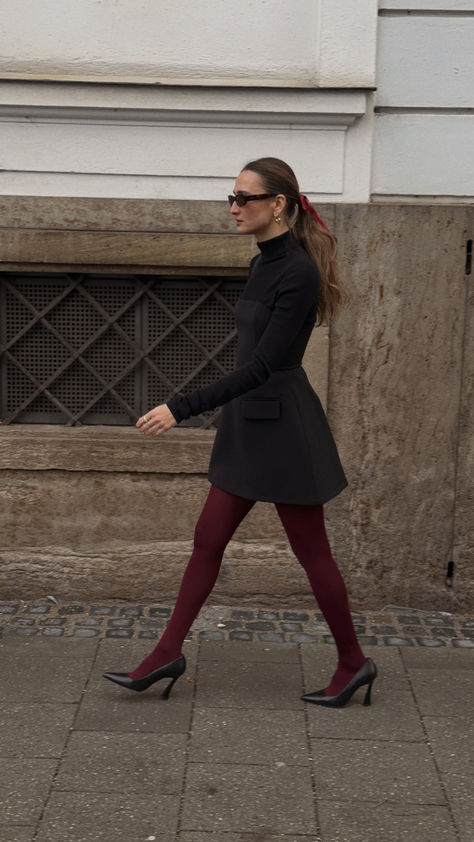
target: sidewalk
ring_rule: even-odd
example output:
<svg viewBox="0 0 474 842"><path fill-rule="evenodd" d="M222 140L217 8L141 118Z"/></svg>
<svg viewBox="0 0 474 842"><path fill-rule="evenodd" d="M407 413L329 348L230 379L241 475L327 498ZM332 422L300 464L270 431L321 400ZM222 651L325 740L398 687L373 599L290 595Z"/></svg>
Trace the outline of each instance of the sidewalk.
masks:
<svg viewBox="0 0 474 842"><path fill-rule="evenodd" d="M127 671L149 651L160 628L142 625L143 621L165 622L167 608L108 603L102 606L50 606L43 600L35 605L0 603L1 734L0 839L6 842L315 842L472 842L474 831L473 713L474 679L473 620L442 615L394 611L357 619L367 652L379 666L371 708L362 707L362 689L344 709L332 710L301 703L300 693L323 686L335 663L335 649L317 615L300 611L300 619L285 618L282 611L243 609L207 608L184 646L189 667L166 702L160 699L161 683L141 694L124 691L101 678L104 670ZM273 623L273 628L244 628L251 623ZM400 634L406 628L419 629L419 634ZM262 639L262 635L283 635L283 639ZM246 630L251 639L235 637ZM299 629L281 629L294 622Z"/></svg>

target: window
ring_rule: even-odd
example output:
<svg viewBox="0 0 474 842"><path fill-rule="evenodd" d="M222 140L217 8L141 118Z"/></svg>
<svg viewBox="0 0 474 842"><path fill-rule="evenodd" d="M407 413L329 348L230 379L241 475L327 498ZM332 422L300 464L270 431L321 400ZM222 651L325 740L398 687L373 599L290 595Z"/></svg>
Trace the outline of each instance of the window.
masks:
<svg viewBox="0 0 474 842"><path fill-rule="evenodd" d="M3 273L0 277L0 337L1 417L4 423L29 423L130 425L148 409L167 400L177 392L194 390L233 370L236 339L233 312L245 280L233 278L123 275ZM218 412L214 411L182 423L187 426L209 427L214 425Z"/></svg>

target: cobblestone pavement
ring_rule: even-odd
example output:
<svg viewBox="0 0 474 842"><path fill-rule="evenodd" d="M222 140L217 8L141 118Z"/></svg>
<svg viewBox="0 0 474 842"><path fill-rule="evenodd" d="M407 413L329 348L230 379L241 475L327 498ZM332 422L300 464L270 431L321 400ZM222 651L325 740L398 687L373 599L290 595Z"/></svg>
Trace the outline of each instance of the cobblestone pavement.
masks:
<svg viewBox="0 0 474 842"><path fill-rule="evenodd" d="M76 602L60 603L49 597L41 600L0 602L0 635L11 634L27 636L136 639L158 639L171 612L170 606L155 604L135 604L119 601L106 601L90 604ZM270 643L334 643L321 614L313 610L272 610L268 608L205 606L188 636L188 640L217 640L259 641ZM353 615L356 630L362 646L408 646L474 648L474 619L445 612L430 612L395 606L387 606L380 611Z"/></svg>

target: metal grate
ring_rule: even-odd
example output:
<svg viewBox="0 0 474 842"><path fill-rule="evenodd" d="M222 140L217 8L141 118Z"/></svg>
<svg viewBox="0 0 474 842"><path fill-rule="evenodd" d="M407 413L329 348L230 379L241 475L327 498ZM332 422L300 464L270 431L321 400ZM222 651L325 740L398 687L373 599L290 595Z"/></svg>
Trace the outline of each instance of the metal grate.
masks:
<svg viewBox="0 0 474 842"><path fill-rule="evenodd" d="M151 276L113 276L74 274L19 274L5 273L0 276L0 416L4 423L106 424L125 425L134 423L139 415L181 391L189 391L212 382L234 368L236 336L233 312L244 283L243 279ZM183 422L183 426L209 427L214 425L218 412L214 411Z"/></svg>

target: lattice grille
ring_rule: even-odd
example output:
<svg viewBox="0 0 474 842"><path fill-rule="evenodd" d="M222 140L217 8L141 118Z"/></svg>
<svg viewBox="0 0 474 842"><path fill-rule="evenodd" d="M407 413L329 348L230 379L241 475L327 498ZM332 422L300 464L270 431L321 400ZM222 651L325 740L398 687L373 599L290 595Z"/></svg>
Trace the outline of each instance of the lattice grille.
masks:
<svg viewBox="0 0 474 842"><path fill-rule="evenodd" d="M1 386L0 411L4 423L131 424L147 409L170 398L174 394L203 386L233 369L235 356L235 332L233 310L243 286L243 280L233 279L143 276L101 276L70 274L32 275L6 273L0 276L0 366ZM184 423L194 426L211 426L217 417L215 412Z"/></svg>

